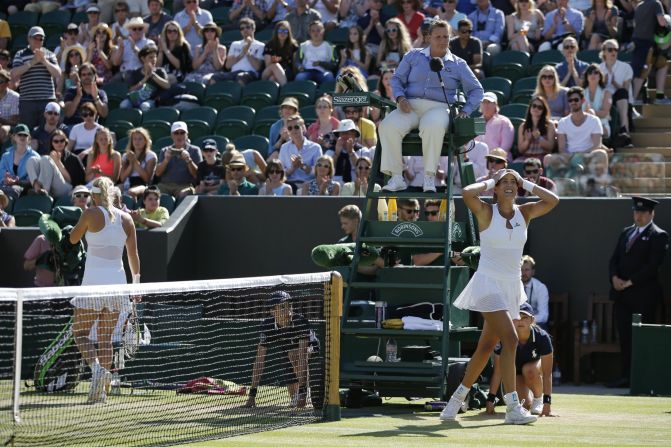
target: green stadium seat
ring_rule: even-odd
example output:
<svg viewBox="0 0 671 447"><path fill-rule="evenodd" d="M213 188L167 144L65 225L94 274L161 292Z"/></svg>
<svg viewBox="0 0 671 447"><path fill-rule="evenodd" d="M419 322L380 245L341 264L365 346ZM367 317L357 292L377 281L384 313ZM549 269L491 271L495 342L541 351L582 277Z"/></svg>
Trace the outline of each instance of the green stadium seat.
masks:
<svg viewBox="0 0 671 447"><path fill-rule="evenodd" d="M377 89L379 81L379 78L374 78L372 79L367 79L367 83L368 89L371 93Z"/></svg>
<svg viewBox="0 0 671 447"><path fill-rule="evenodd" d="M316 109L314 105L308 105L310 106L305 106L300 109L300 114L303 118L306 124L307 125L308 125L318 120L317 116Z"/></svg>
<svg viewBox="0 0 671 447"><path fill-rule="evenodd" d="M514 82L524 76L526 68L529 64L530 60L529 54L525 52L508 50L509 51L504 51L492 57L491 69L487 72L488 76L496 76L508 79L512 82Z"/></svg>
<svg viewBox="0 0 671 447"><path fill-rule="evenodd" d="M224 153L226 145L230 143L229 139L223 136L217 135L206 135L202 136L196 138L192 140L192 144L202 149L202 144L205 139L214 139L217 143L218 148L220 153Z"/></svg>
<svg viewBox="0 0 671 447"><path fill-rule="evenodd" d="M190 138L196 138L201 136L208 135L211 133L214 123L216 122L217 112L214 108L206 106L203 106L183 111L180 116L181 120L186 122L189 130L189 134Z"/></svg>
<svg viewBox="0 0 671 447"><path fill-rule="evenodd" d="M131 122L119 119L106 123L106 127L112 132L113 132L117 138L123 137L128 135L129 130L135 127Z"/></svg>
<svg viewBox="0 0 671 447"><path fill-rule="evenodd" d="M251 134L251 131L254 124L255 110L249 106L242 105L229 107L220 111L218 115L217 123L215 127L215 134L224 136L232 140L238 137Z"/></svg>
<svg viewBox="0 0 671 447"><path fill-rule="evenodd" d="M245 135L235 139L234 142L237 150L242 151L248 149L253 149L259 152L264 158L268 155L269 139L266 137L258 135Z"/></svg>
<svg viewBox="0 0 671 447"><path fill-rule="evenodd" d="M161 206L167 209L171 215L174 211L176 206L176 202L175 198L171 195L166 193L162 193L160 199L160 206Z"/></svg>
<svg viewBox="0 0 671 447"><path fill-rule="evenodd" d="M189 138L195 138L210 134L212 132L213 126L212 122L207 122L202 120L192 119L187 122L188 127L189 131Z"/></svg>
<svg viewBox="0 0 671 447"><path fill-rule="evenodd" d="M88 21L88 19L87 15L85 11L79 11L81 12L77 12L72 15L71 22L76 24L78 25L80 24Z"/></svg>
<svg viewBox="0 0 671 447"><path fill-rule="evenodd" d="M235 41L242 40L242 36L239 29L234 29L225 31L221 34L220 39L220 43L224 45L229 48L231 43Z"/></svg>
<svg viewBox="0 0 671 447"><path fill-rule="evenodd" d="M34 209L24 209L12 213L15 219L15 223L17 227L37 227L39 223L39 220L44 213L41 211Z"/></svg>
<svg viewBox="0 0 671 447"><path fill-rule="evenodd" d="M383 15L389 17L396 17L400 12L395 3L391 3L393 4L385 4L381 10L379 15Z"/></svg>
<svg viewBox="0 0 671 447"><path fill-rule="evenodd" d="M20 50L27 47L28 43L27 36L26 34L20 34L22 35L17 35L12 39L11 46L11 53L14 54Z"/></svg>
<svg viewBox="0 0 671 447"><path fill-rule="evenodd" d="M508 169L512 169L517 172L523 177L525 176L524 169L524 162L513 162L508 165Z"/></svg>
<svg viewBox="0 0 671 447"><path fill-rule="evenodd" d="M71 197L70 195L66 195L58 197L57 197L55 201L53 206L54 208L62 206L72 206L72 202Z"/></svg>
<svg viewBox="0 0 671 447"><path fill-rule="evenodd" d="M105 120L106 124L115 122L120 120L130 122L134 126L138 126L141 124L143 115L141 110L132 108L119 108L115 109L110 109L108 115Z"/></svg>
<svg viewBox="0 0 671 447"><path fill-rule="evenodd" d="M203 105L212 107L218 110L231 106L240 104L242 88L237 82L229 81L221 81L207 87L203 101Z"/></svg>
<svg viewBox="0 0 671 447"><path fill-rule="evenodd" d="M531 63L527 69L527 76L535 76L540 70L544 65L552 65L554 66L564 61L564 57L560 51L552 49L540 52L534 54L531 59Z"/></svg>
<svg viewBox="0 0 671 447"><path fill-rule="evenodd" d="M30 209L42 211L40 212L44 213L50 213L52 209L53 204L53 200L51 197L44 195L26 195L18 198L14 204L13 211L15 213L22 210L26 210Z"/></svg>
<svg viewBox="0 0 671 447"><path fill-rule="evenodd" d="M513 85L512 93L513 95L518 92L521 91L531 90L535 90L537 83L537 76L528 76L530 77L525 77L517 80Z"/></svg>
<svg viewBox="0 0 671 447"><path fill-rule="evenodd" d="M143 125L149 122L156 121L165 121L171 124L176 121L178 121L180 117L180 113L177 109L170 107L157 107L149 110L143 113L142 118L142 123Z"/></svg>
<svg viewBox="0 0 671 447"><path fill-rule="evenodd" d="M137 202L136 202L135 198L127 194L123 194L122 197L122 203L130 210L135 210L137 206Z"/></svg>
<svg viewBox="0 0 671 447"><path fill-rule="evenodd" d="M216 7L210 11L212 15L214 22L219 26L231 24L229 17L230 7Z"/></svg>
<svg viewBox="0 0 671 447"><path fill-rule="evenodd" d="M535 90L521 90L512 94L509 102L512 103L528 104L533 96Z"/></svg>
<svg viewBox="0 0 671 447"><path fill-rule="evenodd" d="M42 15L39 20L39 24L44 30L46 35L57 34L60 36L70 23L71 15L70 11L66 10L55 10Z"/></svg>
<svg viewBox="0 0 671 447"><path fill-rule="evenodd" d="M26 11L19 11L7 17L7 21L10 27L11 33L14 39L18 36L26 36L30 28L38 24L39 14L37 13Z"/></svg>
<svg viewBox="0 0 671 447"><path fill-rule="evenodd" d="M60 45L60 41L62 34L63 33L51 33L44 31L47 35L46 39L44 42L44 47L48 49L53 52Z"/></svg>
<svg viewBox="0 0 671 447"><path fill-rule="evenodd" d="M127 145L128 147L129 138L126 136L119 138L118 134L116 140L115 149L119 152L124 153L126 149Z"/></svg>
<svg viewBox="0 0 671 447"><path fill-rule="evenodd" d="M481 81L482 86L485 91L490 91L499 92L504 96L499 98L499 106L506 104L509 100L512 89L512 82L508 79L500 77L488 77Z"/></svg>
<svg viewBox="0 0 671 447"><path fill-rule="evenodd" d="M303 81L293 81L289 82L280 88L279 95L279 103L286 97L293 97L297 99L301 107L303 106L314 105L317 88L317 85L314 81L307 80Z"/></svg>
<svg viewBox="0 0 671 447"><path fill-rule="evenodd" d="M252 82L244 86L242 90L241 105L249 106L256 110L260 110L264 107L275 104L277 103L279 92L279 86L276 82L267 80L261 80Z"/></svg>
<svg viewBox="0 0 671 447"><path fill-rule="evenodd" d="M632 52L628 52L620 51L618 54L617 59L623 62L629 63L631 62L633 53Z"/></svg>
<svg viewBox="0 0 671 447"><path fill-rule="evenodd" d="M273 28L265 28L255 33L255 39L265 43L271 40L273 33Z"/></svg>
<svg viewBox="0 0 671 447"><path fill-rule="evenodd" d="M492 67L492 56L489 52L485 51L483 51L482 60L482 68L487 76L490 72Z"/></svg>
<svg viewBox="0 0 671 447"><path fill-rule="evenodd" d="M347 28L336 27L336 28L330 30L325 33L324 39L329 42L335 46L343 46L347 44L349 37L349 29Z"/></svg>
<svg viewBox="0 0 671 447"><path fill-rule="evenodd" d="M152 151L156 153L158 155L163 148L169 146L173 145L173 141L171 136L165 136L153 141L152 144Z"/></svg>
<svg viewBox="0 0 671 447"><path fill-rule="evenodd" d="M578 59L589 64L594 63L598 64L602 62L599 55L600 50L582 50L577 53Z"/></svg>
<svg viewBox="0 0 671 447"><path fill-rule="evenodd" d="M202 103L205 97L205 93L206 89L205 85L199 82L184 82L184 86L186 89L186 93L194 96L198 99L199 103Z"/></svg>
<svg viewBox="0 0 671 447"><path fill-rule="evenodd" d="M528 104L518 103L510 103L500 107L499 113L509 118L525 118L528 108Z"/></svg>
<svg viewBox="0 0 671 447"><path fill-rule="evenodd" d="M332 94L335 90L335 86L336 84L335 80L329 80L322 82L319 86L317 92L317 97L321 97L325 94Z"/></svg>
<svg viewBox="0 0 671 447"><path fill-rule="evenodd" d="M128 85L123 82L111 82L103 85L102 88L106 93L108 97L108 104L109 110L112 110L118 108L120 103L127 97L128 91Z"/></svg>
<svg viewBox="0 0 671 447"><path fill-rule="evenodd" d="M279 113L280 105L272 105L264 108L256 114L254 127L253 132L255 135L268 136L270 128L279 118Z"/></svg>
<svg viewBox="0 0 671 447"><path fill-rule="evenodd" d="M170 137L171 122L160 120L153 120L151 121L143 122L142 126L148 131L153 141L155 141L163 137Z"/></svg>

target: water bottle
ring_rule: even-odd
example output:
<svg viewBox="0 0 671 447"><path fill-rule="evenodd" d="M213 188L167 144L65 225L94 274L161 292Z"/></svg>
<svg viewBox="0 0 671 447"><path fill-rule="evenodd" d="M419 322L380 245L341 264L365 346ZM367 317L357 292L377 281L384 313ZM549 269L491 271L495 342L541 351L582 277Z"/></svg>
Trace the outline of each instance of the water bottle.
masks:
<svg viewBox="0 0 671 447"><path fill-rule="evenodd" d="M397 203L395 198L390 198L388 201L388 217L389 221L397 221L398 216L397 213Z"/></svg>
<svg viewBox="0 0 671 447"><path fill-rule="evenodd" d="M388 219L388 209L386 200L383 198L379 198L377 207L378 213L378 221L387 221Z"/></svg>
<svg viewBox="0 0 671 447"><path fill-rule="evenodd" d="M382 323L386 318L386 302L382 301L375 301L375 312L376 324L376 328L381 329L382 327Z"/></svg>
<svg viewBox="0 0 671 447"><path fill-rule="evenodd" d="M552 374L552 382L553 386L559 386L561 383L562 374L558 363L555 363Z"/></svg>
<svg viewBox="0 0 671 447"><path fill-rule="evenodd" d="M591 325L591 343L598 343L598 325L596 321L597 320L592 320Z"/></svg>
<svg viewBox="0 0 671 447"><path fill-rule="evenodd" d="M389 339L386 344L386 361L389 362L396 362L398 361L397 352L397 345L394 339Z"/></svg>
<svg viewBox="0 0 671 447"><path fill-rule="evenodd" d="M586 344L590 342L589 333L589 321L585 319L582 323L581 336L581 342L582 344Z"/></svg>

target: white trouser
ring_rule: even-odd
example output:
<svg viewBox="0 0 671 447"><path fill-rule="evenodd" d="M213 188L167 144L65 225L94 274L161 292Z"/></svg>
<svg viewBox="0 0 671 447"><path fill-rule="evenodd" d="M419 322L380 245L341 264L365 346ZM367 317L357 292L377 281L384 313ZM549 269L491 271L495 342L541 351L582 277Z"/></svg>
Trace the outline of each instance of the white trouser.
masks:
<svg viewBox="0 0 671 447"><path fill-rule="evenodd" d="M28 160L26 167L29 179L32 185L37 179L42 186L51 196L56 198L70 194L73 188L65 179L53 160L48 156L39 157Z"/></svg>
<svg viewBox="0 0 671 447"><path fill-rule="evenodd" d="M425 169L432 169L425 171L427 175L435 176L435 169L438 165L443 145L444 136L449 124L449 112L447 104L436 101L416 98L408 100L413 110L409 113L404 113L400 109L396 109L386 116L379 126L379 134L382 152L381 157L381 171L390 175L401 175L403 170L402 151L402 139L412 130L418 128L422 143L422 148Z"/></svg>

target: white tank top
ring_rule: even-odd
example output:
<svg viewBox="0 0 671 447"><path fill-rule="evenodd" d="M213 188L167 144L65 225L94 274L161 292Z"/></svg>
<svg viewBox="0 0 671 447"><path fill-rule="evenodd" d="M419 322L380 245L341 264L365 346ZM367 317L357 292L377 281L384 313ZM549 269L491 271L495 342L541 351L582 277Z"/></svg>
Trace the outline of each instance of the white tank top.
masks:
<svg viewBox="0 0 671 447"><path fill-rule="evenodd" d="M122 225L122 211L112 206L112 212L114 216L113 222L106 208L99 206L98 208L104 216L105 222L103 229L97 232L86 232L86 239L88 248L87 252L86 269L92 268L96 269L101 268L123 268L122 257L127 237Z"/></svg>
<svg viewBox="0 0 671 447"><path fill-rule="evenodd" d="M525 220L517 205L513 205L514 214L510 221L513 228L509 230L506 226L506 219L500 215L498 207L495 203L492 207L492 219L488 228L480 233L480 257L478 271L500 279L521 280L521 261L523 250L527 237L527 228Z"/></svg>

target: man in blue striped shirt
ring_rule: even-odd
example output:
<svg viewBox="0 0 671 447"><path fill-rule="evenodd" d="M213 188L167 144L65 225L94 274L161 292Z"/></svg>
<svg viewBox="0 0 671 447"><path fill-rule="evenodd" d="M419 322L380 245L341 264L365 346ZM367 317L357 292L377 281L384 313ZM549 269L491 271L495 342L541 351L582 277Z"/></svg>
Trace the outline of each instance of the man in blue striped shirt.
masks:
<svg viewBox="0 0 671 447"><path fill-rule="evenodd" d="M381 171L392 176L389 182L383 189L390 191L399 191L408 188L402 176L403 167L402 156L402 140L412 129L419 128L424 159L425 172L423 190L435 192L435 176L443 144L443 139L449 123L449 114L448 103L456 102L458 90L462 90L467 96L467 102L457 118L469 117L470 113L478 108L484 93L480 83L465 61L449 52L449 23L443 20L435 20L431 25L429 32L429 47L422 49L414 49L405 54L391 80L392 91L398 105L397 109L390 113L379 125L379 135L382 149L381 164ZM429 61L433 58L440 58L444 64L441 74L445 87L442 87L437 73L432 72Z"/></svg>

